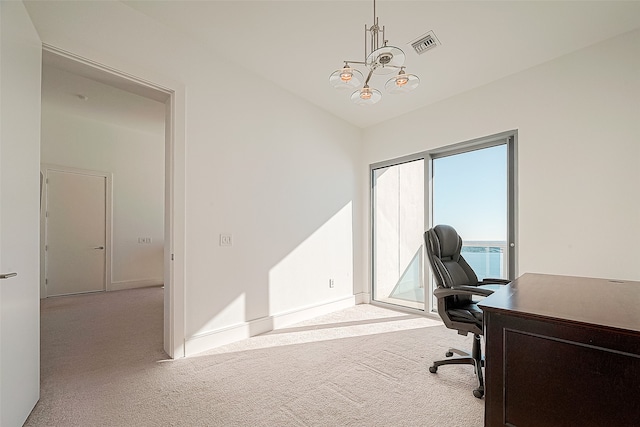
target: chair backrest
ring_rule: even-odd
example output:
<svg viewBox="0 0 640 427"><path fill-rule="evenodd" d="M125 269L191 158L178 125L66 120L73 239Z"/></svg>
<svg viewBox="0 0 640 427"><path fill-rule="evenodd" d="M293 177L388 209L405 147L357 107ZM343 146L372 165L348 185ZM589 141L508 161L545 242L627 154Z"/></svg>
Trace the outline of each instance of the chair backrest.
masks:
<svg viewBox="0 0 640 427"><path fill-rule="evenodd" d="M478 284L477 276L465 260L460 254L462 246L462 240L454 228L448 225L438 225L426 231L424 235L426 247L426 251L432 268L437 286L441 288L449 288L461 285L470 285L474 286Z"/></svg>

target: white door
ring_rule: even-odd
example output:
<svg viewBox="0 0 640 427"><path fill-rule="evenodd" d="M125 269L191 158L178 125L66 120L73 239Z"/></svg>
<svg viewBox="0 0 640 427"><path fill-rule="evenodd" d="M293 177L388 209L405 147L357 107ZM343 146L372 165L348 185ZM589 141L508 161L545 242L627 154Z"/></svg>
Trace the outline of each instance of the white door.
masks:
<svg viewBox="0 0 640 427"><path fill-rule="evenodd" d="M0 1L0 272L2 279L0 283L0 426L13 427L22 425L39 398L39 185L41 43L22 2L12 2Z"/></svg>
<svg viewBox="0 0 640 427"><path fill-rule="evenodd" d="M46 283L47 296L52 296L101 291L105 290L106 234L106 177L82 173L48 169L46 180L46 239L45 243L46 271Z"/></svg>

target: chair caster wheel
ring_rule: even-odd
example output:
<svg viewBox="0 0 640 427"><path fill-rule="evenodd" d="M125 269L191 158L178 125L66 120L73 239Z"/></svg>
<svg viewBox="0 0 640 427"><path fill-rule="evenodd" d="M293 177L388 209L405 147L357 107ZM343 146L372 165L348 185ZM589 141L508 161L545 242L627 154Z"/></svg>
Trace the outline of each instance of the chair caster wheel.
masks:
<svg viewBox="0 0 640 427"><path fill-rule="evenodd" d="M435 366L431 366L430 368L429 366L429 371L432 373L436 373L437 371L437 367Z"/></svg>
<svg viewBox="0 0 640 427"><path fill-rule="evenodd" d="M482 388L477 388L479 389L474 389L473 392L474 397L478 398L482 398L484 394L484 389Z"/></svg>
<svg viewBox="0 0 640 427"><path fill-rule="evenodd" d="M449 351L445 353L446 358L447 357L451 357L453 356L453 352Z"/></svg>

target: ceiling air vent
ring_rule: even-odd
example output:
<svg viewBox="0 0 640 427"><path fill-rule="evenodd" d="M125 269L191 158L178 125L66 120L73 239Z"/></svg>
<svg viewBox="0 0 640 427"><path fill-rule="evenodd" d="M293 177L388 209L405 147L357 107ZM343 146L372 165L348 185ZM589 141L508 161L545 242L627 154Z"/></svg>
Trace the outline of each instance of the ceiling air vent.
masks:
<svg viewBox="0 0 640 427"><path fill-rule="evenodd" d="M410 43L411 45L418 54L422 54L440 45L440 43L435 35L433 31L429 31L429 32L415 40Z"/></svg>

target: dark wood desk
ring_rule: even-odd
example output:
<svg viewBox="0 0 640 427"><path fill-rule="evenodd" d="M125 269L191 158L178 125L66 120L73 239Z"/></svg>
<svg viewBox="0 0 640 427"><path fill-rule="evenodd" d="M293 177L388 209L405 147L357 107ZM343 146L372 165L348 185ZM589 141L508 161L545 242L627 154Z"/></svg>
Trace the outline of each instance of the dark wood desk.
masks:
<svg viewBox="0 0 640 427"><path fill-rule="evenodd" d="M485 369L485 426L549 427L562 426L636 426L640 426L640 282L623 281L534 274L526 274L479 303L484 312L486 352Z"/></svg>

